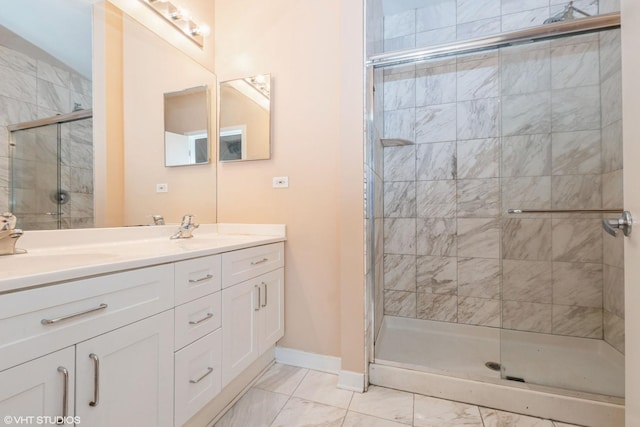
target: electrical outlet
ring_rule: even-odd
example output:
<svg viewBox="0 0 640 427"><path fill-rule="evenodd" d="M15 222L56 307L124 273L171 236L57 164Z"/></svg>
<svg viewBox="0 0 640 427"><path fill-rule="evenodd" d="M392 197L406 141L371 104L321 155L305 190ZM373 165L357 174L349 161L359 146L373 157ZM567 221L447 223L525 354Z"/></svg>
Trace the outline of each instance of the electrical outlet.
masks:
<svg viewBox="0 0 640 427"><path fill-rule="evenodd" d="M159 193L164 193L168 192L168 184L166 183L158 183L160 184L156 184L156 192Z"/></svg>
<svg viewBox="0 0 640 427"><path fill-rule="evenodd" d="M274 177L273 180L273 188L288 188L289 186L288 176L284 176L282 177Z"/></svg>

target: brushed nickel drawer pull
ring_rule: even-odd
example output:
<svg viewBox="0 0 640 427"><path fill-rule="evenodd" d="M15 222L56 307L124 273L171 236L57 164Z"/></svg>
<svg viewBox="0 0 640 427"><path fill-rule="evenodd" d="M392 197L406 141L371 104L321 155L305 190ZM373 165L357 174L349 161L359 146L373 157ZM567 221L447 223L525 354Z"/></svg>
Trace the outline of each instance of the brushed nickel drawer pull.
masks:
<svg viewBox="0 0 640 427"><path fill-rule="evenodd" d="M266 307L268 303L268 286L266 282L262 282L262 284L264 287L264 304L261 305L261 307Z"/></svg>
<svg viewBox="0 0 640 427"><path fill-rule="evenodd" d="M261 289L258 285L254 285L254 288L257 289L258 292L257 297L258 298L257 303L254 309L254 311L258 311L260 310L261 302Z"/></svg>
<svg viewBox="0 0 640 427"><path fill-rule="evenodd" d="M188 381L191 383L194 384L200 383L199 382L209 375L215 370L209 366L207 372L197 379L195 380L192 379Z"/></svg>
<svg viewBox="0 0 640 427"><path fill-rule="evenodd" d="M69 373L67 369L62 366L56 368L58 372L62 373L64 380L63 388L62 403L62 420L57 421L56 424L63 424L65 423L64 419L68 417L68 401L69 379Z"/></svg>
<svg viewBox="0 0 640 427"><path fill-rule="evenodd" d="M189 283L197 283L212 279L214 275L208 274L206 276L199 279L189 279Z"/></svg>
<svg viewBox="0 0 640 427"><path fill-rule="evenodd" d="M96 354L92 353L88 356L94 361L94 399L88 404L92 407L97 407L99 403L99 399L100 377L100 363L99 358Z"/></svg>
<svg viewBox="0 0 640 427"><path fill-rule="evenodd" d="M207 315L203 318L199 320L195 321L189 321L189 324L192 325L196 325L201 323L212 318L215 315L212 313L207 313Z"/></svg>
<svg viewBox="0 0 640 427"><path fill-rule="evenodd" d="M269 260L268 258L264 258L258 261L253 261L252 260L251 265L256 265L261 264L268 261Z"/></svg>
<svg viewBox="0 0 640 427"><path fill-rule="evenodd" d="M42 319L40 324L46 325L50 325L54 324L88 314L98 311L106 309L109 305L102 303L98 307L80 312L61 317L54 319Z"/></svg>

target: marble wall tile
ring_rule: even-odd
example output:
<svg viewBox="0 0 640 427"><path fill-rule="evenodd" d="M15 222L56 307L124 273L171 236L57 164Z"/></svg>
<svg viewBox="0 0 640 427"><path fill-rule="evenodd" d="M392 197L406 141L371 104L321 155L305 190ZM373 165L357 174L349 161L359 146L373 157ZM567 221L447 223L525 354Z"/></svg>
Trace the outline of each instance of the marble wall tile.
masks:
<svg viewBox="0 0 640 427"><path fill-rule="evenodd" d="M565 45L596 42L599 40L599 33L588 33L586 34L577 35L566 37L562 37L552 40L551 40L550 44L552 48ZM566 3L563 4L566 5Z"/></svg>
<svg viewBox="0 0 640 427"><path fill-rule="evenodd" d="M500 210L500 180L497 178L490 178L486 179L457 180L457 212L458 218L464 218L479 217L483 218L492 217L498 217Z"/></svg>
<svg viewBox="0 0 640 427"><path fill-rule="evenodd" d="M623 181L623 172L621 168L619 170L602 175L602 207L616 209L624 206Z"/></svg>
<svg viewBox="0 0 640 427"><path fill-rule="evenodd" d="M603 301L604 309L622 318L625 317L624 284L624 269L610 266L605 264L603 267L603 290L604 296Z"/></svg>
<svg viewBox="0 0 640 427"><path fill-rule="evenodd" d="M603 269L602 264L578 263L563 263L553 262L553 300L554 304L562 305L601 308L603 303Z"/></svg>
<svg viewBox="0 0 640 427"><path fill-rule="evenodd" d="M419 395L415 395L414 402L414 426L419 427L454 427L458 426L473 427L483 427L482 420L477 406L424 396Z"/></svg>
<svg viewBox="0 0 640 427"><path fill-rule="evenodd" d="M71 216L81 218L93 218L93 206L94 202L92 194L78 193L71 193Z"/></svg>
<svg viewBox="0 0 640 427"><path fill-rule="evenodd" d="M500 141L497 137L488 139L461 141L457 142L457 179L486 178L499 177L500 151Z"/></svg>
<svg viewBox="0 0 640 427"><path fill-rule="evenodd" d="M591 130L600 129L601 125L600 116L601 111L600 106L600 91L599 86L586 86L582 87L554 90L551 97L552 99L551 106L553 113L551 118L553 132L564 132L582 130ZM603 104L603 115L608 106Z"/></svg>
<svg viewBox="0 0 640 427"><path fill-rule="evenodd" d="M34 104L17 100L1 95L0 96L0 109L3 113L0 116L0 125L5 126L12 124L33 120L37 119L37 106Z"/></svg>
<svg viewBox="0 0 640 427"><path fill-rule="evenodd" d="M378 174L374 174L374 197L373 201L374 205L373 208L373 212L374 218L383 218L384 214L384 182L382 178Z"/></svg>
<svg viewBox="0 0 640 427"><path fill-rule="evenodd" d="M384 221L384 248L385 254L401 254L414 255L416 252L416 219L398 218L386 218Z"/></svg>
<svg viewBox="0 0 640 427"><path fill-rule="evenodd" d="M47 81L41 79L37 79L37 105L41 107L56 111L60 113L69 113L70 94L68 89L60 86L55 85Z"/></svg>
<svg viewBox="0 0 640 427"><path fill-rule="evenodd" d="M412 67L410 71L399 73L394 73L389 75L385 74L384 79L384 100L383 105L384 111L398 110L403 109L410 108L415 106L415 69Z"/></svg>
<svg viewBox="0 0 640 427"><path fill-rule="evenodd" d="M551 135L547 133L545 134L521 135L502 138L502 177L523 176L542 176L551 174L552 156Z"/></svg>
<svg viewBox="0 0 640 427"><path fill-rule="evenodd" d="M13 70L19 73L35 76L37 69L37 61L29 56L15 50L0 45L0 67L5 67Z"/></svg>
<svg viewBox="0 0 640 427"><path fill-rule="evenodd" d="M416 150L417 154L416 167L416 176L417 180L450 180L456 178L457 163L456 150L456 142L445 142L442 143L418 144Z"/></svg>
<svg viewBox="0 0 640 427"><path fill-rule="evenodd" d="M554 304L552 312L552 334L567 335L579 337L603 339L603 318L602 309L585 307L571 306L563 306Z"/></svg>
<svg viewBox="0 0 640 427"><path fill-rule="evenodd" d="M78 121L69 123L62 126L68 128L69 132L69 138L73 141L77 143L82 143L92 145L93 131L93 124L92 119L85 119Z"/></svg>
<svg viewBox="0 0 640 427"><path fill-rule="evenodd" d="M73 91L80 94L85 95L92 96L92 81L84 77L77 73L71 72L69 82L69 88Z"/></svg>
<svg viewBox="0 0 640 427"><path fill-rule="evenodd" d="M597 174L601 173L602 159L601 138L601 134L600 130L592 130L588 131L582 131L552 134L552 175Z"/></svg>
<svg viewBox="0 0 640 427"><path fill-rule="evenodd" d="M453 61L438 61L433 65L438 64L437 66L421 67L419 66L416 71L416 93L415 98L416 102L416 106L439 105L454 103L456 100L456 63Z"/></svg>
<svg viewBox="0 0 640 427"><path fill-rule="evenodd" d="M548 134L551 130L551 94L547 91L544 91L535 93L523 95L516 95L504 96L502 99L502 136L541 134Z"/></svg>
<svg viewBox="0 0 640 427"><path fill-rule="evenodd" d="M466 40L474 38L496 34L500 33L501 29L501 17L494 17L492 18L482 19L462 24L457 24L457 40Z"/></svg>
<svg viewBox="0 0 640 427"><path fill-rule="evenodd" d="M495 219L477 219L473 218L466 219L462 218L457 220L458 236L457 242L458 248L457 252L458 256L465 257L500 258L500 229L499 220Z"/></svg>
<svg viewBox="0 0 640 427"><path fill-rule="evenodd" d="M551 262L537 261L518 261L504 259L502 266L502 296L504 301L518 301L539 303L552 304L553 287L552 282L552 267Z"/></svg>
<svg viewBox="0 0 640 427"><path fill-rule="evenodd" d="M599 0L599 12L600 14L604 14L613 12L620 11L620 0Z"/></svg>
<svg viewBox="0 0 640 427"><path fill-rule="evenodd" d="M500 95L499 64L499 58L496 56L477 61L466 61L457 65L457 100L462 101L486 98L498 97Z"/></svg>
<svg viewBox="0 0 640 427"><path fill-rule="evenodd" d="M4 210L2 212L6 212L10 211L9 204L9 199L10 191L8 187L0 187L0 209ZM22 225L18 224L19 227L23 227Z"/></svg>
<svg viewBox="0 0 640 427"><path fill-rule="evenodd" d="M539 45L536 43L531 45L506 48L501 50L501 73L502 83L501 91L502 95L518 95L548 91L551 89L551 73L550 50L547 44Z"/></svg>
<svg viewBox="0 0 640 427"><path fill-rule="evenodd" d="M468 296L481 298L498 299L500 298L501 275L500 260L496 259L470 258L458 258L458 296Z"/></svg>
<svg viewBox="0 0 640 427"><path fill-rule="evenodd" d="M82 109L87 109L93 107L92 102L92 97L89 95L85 95L70 91L69 94L69 102L68 111L72 111L77 108Z"/></svg>
<svg viewBox="0 0 640 427"><path fill-rule="evenodd" d="M0 159L0 188L9 188L10 184L9 162L9 158L2 156Z"/></svg>
<svg viewBox="0 0 640 427"><path fill-rule="evenodd" d="M410 218L416 216L416 187L415 182L388 182L384 184L384 218Z"/></svg>
<svg viewBox="0 0 640 427"><path fill-rule="evenodd" d="M415 37L415 41L416 47L424 47L455 42L457 33L456 26L442 28L416 33Z"/></svg>
<svg viewBox="0 0 640 427"><path fill-rule="evenodd" d="M456 180L441 180L439 181L420 181L416 182L417 217L425 218L453 218L456 214Z"/></svg>
<svg viewBox="0 0 640 427"><path fill-rule="evenodd" d="M37 78L47 81L51 83L65 88L69 88L70 80L70 75L69 71L67 71L43 61L37 60Z"/></svg>
<svg viewBox="0 0 640 427"><path fill-rule="evenodd" d="M416 32L422 32L456 25L456 0L433 0L425 3L424 7L420 8L416 10Z"/></svg>
<svg viewBox="0 0 640 427"><path fill-rule="evenodd" d="M457 257L419 256L416 261L417 267L417 291L422 293L443 294L457 294Z"/></svg>
<svg viewBox="0 0 640 427"><path fill-rule="evenodd" d="M503 32L512 31L538 26L543 24L545 19L549 16L549 7L543 7L538 9L528 10L511 14L503 14L501 26Z"/></svg>
<svg viewBox="0 0 640 427"><path fill-rule="evenodd" d="M34 76L20 72L8 67L0 67L0 93L4 96L17 100L30 103L35 105L37 98L37 93L36 88L37 84L37 80Z"/></svg>
<svg viewBox="0 0 640 427"><path fill-rule="evenodd" d="M502 214L506 213L510 209L523 208L534 209L551 209L551 177L547 176L531 177L502 178ZM541 215L533 214L520 214L519 217L538 217Z"/></svg>
<svg viewBox="0 0 640 427"><path fill-rule="evenodd" d="M483 19L495 17L499 17L501 13L501 0L457 0L457 23L459 24L466 23Z"/></svg>
<svg viewBox="0 0 640 427"><path fill-rule="evenodd" d="M390 147L384 148L384 182L397 181L411 181L415 180L416 172L415 166L416 158L416 151L415 146L411 145L406 146Z"/></svg>
<svg viewBox="0 0 640 427"><path fill-rule="evenodd" d="M416 257L413 255L392 255L388 254L384 256L384 290L391 290L415 292L416 290Z"/></svg>
<svg viewBox="0 0 640 427"><path fill-rule="evenodd" d="M599 85L600 81L600 73L599 75L600 63L599 46L597 41L590 43L581 43L554 47L551 51L551 75L552 89L562 89L583 86Z"/></svg>
<svg viewBox="0 0 640 427"><path fill-rule="evenodd" d="M508 218L503 221L503 236L502 241L503 259L538 261L546 261L550 260L552 239L551 232L551 220L547 219L530 219Z"/></svg>
<svg viewBox="0 0 640 427"><path fill-rule="evenodd" d="M624 354L625 352L625 332L624 319L606 311L604 313L604 339L618 351Z"/></svg>
<svg viewBox="0 0 640 427"><path fill-rule="evenodd" d="M427 219L417 219L417 255L446 256L456 256L457 246L456 219L429 218Z"/></svg>
<svg viewBox="0 0 640 427"><path fill-rule="evenodd" d="M440 294L420 293L417 293L417 318L431 320L453 322L457 322L458 318L457 313L458 296L454 295Z"/></svg>
<svg viewBox="0 0 640 427"><path fill-rule="evenodd" d="M84 193L93 194L93 170L89 169L72 168L70 171L71 184L71 188L70 188L72 192Z"/></svg>
<svg viewBox="0 0 640 427"><path fill-rule="evenodd" d="M383 25L383 36L385 40L415 34L416 30L416 16L415 9L411 9L397 14L384 16Z"/></svg>
<svg viewBox="0 0 640 427"><path fill-rule="evenodd" d="M399 138L406 139L410 141L415 141L415 120L416 114L415 109L409 107L408 109L385 111L384 116L384 138Z"/></svg>
<svg viewBox="0 0 640 427"><path fill-rule="evenodd" d="M544 333L551 333L552 329L552 305L527 302L513 301L504 301L502 307L502 327L508 329Z"/></svg>
<svg viewBox="0 0 640 427"><path fill-rule="evenodd" d="M554 261L573 262L601 263L603 259L602 246L603 248L602 232L600 220L560 219L552 219L552 258Z"/></svg>
<svg viewBox="0 0 640 427"><path fill-rule="evenodd" d="M623 149L622 126L622 121L620 120L602 128L602 161L603 159L602 170L604 174L615 170L622 169L623 165Z"/></svg>
<svg viewBox="0 0 640 427"><path fill-rule="evenodd" d="M602 179L600 175L562 175L560 176L552 176L551 180L552 190L552 207L555 209L589 209L600 208L602 201Z"/></svg>
<svg viewBox="0 0 640 427"><path fill-rule="evenodd" d="M424 143L448 141L456 140L456 104L448 104L434 105L416 108L415 112L416 116L415 121L416 121L415 136L417 143Z"/></svg>
<svg viewBox="0 0 640 427"><path fill-rule="evenodd" d="M385 52L390 52L408 49L411 49L415 47L415 40L416 38L414 34L410 35L387 39L383 40L383 48Z"/></svg>
<svg viewBox="0 0 640 427"><path fill-rule="evenodd" d="M624 268L624 237L622 233L620 233L614 238L602 230L603 256L603 262L604 264L620 268Z"/></svg>
<svg viewBox="0 0 640 427"><path fill-rule="evenodd" d="M541 8L549 5L549 0L502 0L501 5L501 10L502 14L510 14L529 10Z"/></svg>
<svg viewBox="0 0 640 427"><path fill-rule="evenodd" d="M598 15L598 6L599 0L574 0L574 6L591 15ZM551 10L551 14L554 15L558 13L563 10L566 5L566 1L562 0L550 0Z"/></svg>
<svg viewBox="0 0 640 427"><path fill-rule="evenodd" d="M404 317L415 318L416 316L416 292L393 291L389 290L384 292L384 314L387 315Z"/></svg>
<svg viewBox="0 0 640 427"><path fill-rule="evenodd" d="M497 300L469 297L458 297L458 323L486 326L495 327L500 327L501 322L500 305L501 305L499 300Z"/></svg>
<svg viewBox="0 0 640 427"><path fill-rule="evenodd" d="M35 160L18 159L14 159L13 164L13 184L16 188L25 189L33 189L36 185L36 173L38 164Z"/></svg>
<svg viewBox="0 0 640 427"><path fill-rule="evenodd" d="M69 151L70 166L78 168L89 169L93 167L93 146L83 143L69 142Z"/></svg>
<svg viewBox="0 0 640 427"><path fill-rule="evenodd" d="M497 137L499 133L500 109L500 105L499 98L489 98L487 99L481 99L459 102L457 104L457 139L460 140Z"/></svg>

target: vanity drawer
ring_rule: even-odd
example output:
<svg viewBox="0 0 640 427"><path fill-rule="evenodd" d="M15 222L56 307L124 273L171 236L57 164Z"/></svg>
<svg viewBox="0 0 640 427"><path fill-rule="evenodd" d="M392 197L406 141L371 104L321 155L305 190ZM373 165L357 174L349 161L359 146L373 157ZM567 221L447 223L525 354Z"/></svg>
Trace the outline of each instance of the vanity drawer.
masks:
<svg viewBox="0 0 640 427"><path fill-rule="evenodd" d="M179 349L215 330L221 326L221 292L215 293L179 306L175 308L175 349Z"/></svg>
<svg viewBox="0 0 640 427"><path fill-rule="evenodd" d="M205 257L192 259L175 263L175 294L176 306L215 292L221 290L221 256L219 255Z"/></svg>
<svg viewBox="0 0 640 427"><path fill-rule="evenodd" d="M226 253L222 254L222 287L225 288L252 278L284 266L284 242L255 247Z"/></svg>
<svg viewBox="0 0 640 427"><path fill-rule="evenodd" d="M179 351L175 353L175 423L176 427L181 426L221 391L221 360L222 330L218 329Z"/></svg>
<svg viewBox="0 0 640 427"><path fill-rule="evenodd" d="M126 325L174 307L173 286L173 264L165 265L112 274L33 289L0 296L0 371L13 366Z"/></svg>

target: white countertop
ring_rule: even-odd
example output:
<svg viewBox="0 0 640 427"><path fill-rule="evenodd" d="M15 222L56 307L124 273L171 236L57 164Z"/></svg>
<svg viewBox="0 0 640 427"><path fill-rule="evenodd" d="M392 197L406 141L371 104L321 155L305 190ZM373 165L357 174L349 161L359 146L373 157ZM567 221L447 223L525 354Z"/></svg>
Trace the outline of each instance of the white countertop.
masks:
<svg viewBox="0 0 640 427"><path fill-rule="evenodd" d="M0 256L0 294L97 275L167 263L266 244L284 241L286 237L285 225L237 224L204 224L195 230L191 239L169 239L177 230L177 225L46 231L26 231L18 241L15 247L28 250L26 254Z"/></svg>

